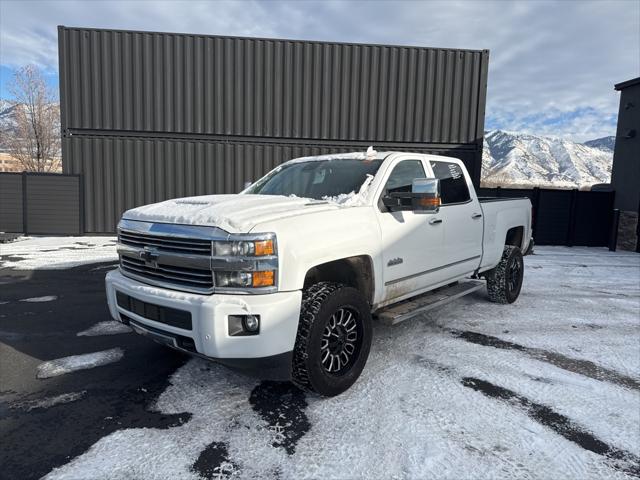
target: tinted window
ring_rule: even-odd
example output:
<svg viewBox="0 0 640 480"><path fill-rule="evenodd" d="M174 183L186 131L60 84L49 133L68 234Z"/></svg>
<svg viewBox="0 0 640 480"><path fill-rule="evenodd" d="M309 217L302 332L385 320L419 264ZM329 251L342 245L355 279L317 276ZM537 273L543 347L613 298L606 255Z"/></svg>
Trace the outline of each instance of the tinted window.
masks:
<svg viewBox="0 0 640 480"><path fill-rule="evenodd" d="M421 161L417 160L405 160L396 165L390 175L385 186L385 190L384 194L391 192L411 192L412 184L413 180L419 178L426 178L425 172Z"/></svg>
<svg viewBox="0 0 640 480"><path fill-rule="evenodd" d="M337 159L327 159L296 162L283 165L280 169L275 170L252 185L246 192L250 194L295 196L318 199L357 192L370 174L374 177L383 160Z"/></svg>
<svg viewBox="0 0 640 480"><path fill-rule="evenodd" d="M436 178L440 180L441 199L443 205L467 202L470 198L466 180L462 169L458 164L449 162L439 161L431 161L431 166L434 172Z"/></svg>

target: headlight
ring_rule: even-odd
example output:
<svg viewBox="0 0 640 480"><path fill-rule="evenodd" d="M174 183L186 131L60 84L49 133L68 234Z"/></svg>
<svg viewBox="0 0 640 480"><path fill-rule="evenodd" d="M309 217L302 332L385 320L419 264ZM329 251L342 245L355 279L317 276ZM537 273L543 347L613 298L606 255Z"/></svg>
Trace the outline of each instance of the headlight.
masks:
<svg viewBox="0 0 640 480"><path fill-rule="evenodd" d="M275 285L275 271L269 270L270 271L242 272L215 272L215 284L217 287L228 288L251 288L270 287Z"/></svg>
<svg viewBox="0 0 640 480"><path fill-rule="evenodd" d="M250 234L231 235L226 239L212 240L212 251L211 266L214 276L214 288L221 292L267 293L277 291L278 251L275 233L261 233L256 235Z"/></svg>
<svg viewBox="0 0 640 480"><path fill-rule="evenodd" d="M267 256L275 254L275 248L273 239L265 239L267 240L244 241L214 241L213 246L214 256Z"/></svg>

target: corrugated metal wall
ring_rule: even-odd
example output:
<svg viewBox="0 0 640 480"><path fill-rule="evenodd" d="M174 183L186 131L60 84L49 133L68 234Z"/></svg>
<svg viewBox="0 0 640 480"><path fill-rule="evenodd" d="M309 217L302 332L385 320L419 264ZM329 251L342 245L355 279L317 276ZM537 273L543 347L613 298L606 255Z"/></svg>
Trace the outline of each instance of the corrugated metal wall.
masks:
<svg viewBox="0 0 640 480"><path fill-rule="evenodd" d="M131 137L88 137L75 136L64 139L69 156L68 169L83 172L85 211L93 213L85 216L85 227L87 232L113 232L121 214L126 209L171 198L217 193L235 193L243 189L244 182L256 180L281 163L291 158L335 152L345 152L364 149L361 145L343 146L338 147L322 145L294 145L285 143L201 142L170 139L146 139ZM475 152L464 150L436 150L404 147L404 150L448 154L460 158L471 167L476 167Z"/></svg>
<svg viewBox="0 0 640 480"><path fill-rule="evenodd" d="M286 159L318 152L349 151L373 144L377 149L454 152L468 163L473 178L479 182L488 60L488 51L455 50L392 46L366 45L69 28L59 27L60 76L64 172L84 174L86 206L85 221L87 232L112 232L122 209L174 196L237 191L245 180L254 179ZM148 188L140 191L140 184L153 184Z"/></svg>

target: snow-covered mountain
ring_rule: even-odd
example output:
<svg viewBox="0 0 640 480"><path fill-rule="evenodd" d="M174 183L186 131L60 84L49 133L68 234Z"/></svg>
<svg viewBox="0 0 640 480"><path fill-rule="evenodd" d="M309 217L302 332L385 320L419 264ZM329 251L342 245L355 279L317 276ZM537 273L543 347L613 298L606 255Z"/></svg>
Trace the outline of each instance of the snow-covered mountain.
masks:
<svg viewBox="0 0 640 480"><path fill-rule="evenodd" d="M16 125L14 116L16 107L13 103L0 99L0 151L6 150L6 139L15 131Z"/></svg>
<svg viewBox="0 0 640 480"><path fill-rule="evenodd" d="M612 165L612 151L593 147L559 138L495 130L485 133L482 166L482 184L488 186L505 185L524 186L550 186L564 188L580 187L600 183L609 183Z"/></svg>
<svg viewBox="0 0 640 480"><path fill-rule="evenodd" d="M600 149L600 150L613 152L615 144L615 136L608 136L584 142L584 145L591 147Z"/></svg>

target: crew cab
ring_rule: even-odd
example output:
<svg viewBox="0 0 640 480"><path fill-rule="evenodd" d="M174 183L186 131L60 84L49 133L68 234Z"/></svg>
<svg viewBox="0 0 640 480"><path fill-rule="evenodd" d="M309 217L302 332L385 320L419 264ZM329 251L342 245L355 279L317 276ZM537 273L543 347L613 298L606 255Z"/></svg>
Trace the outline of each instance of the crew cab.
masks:
<svg viewBox="0 0 640 480"><path fill-rule="evenodd" d="M282 164L238 194L204 196L170 200L125 211L118 227L119 268L106 274L107 299L112 317L171 347L234 367L259 371L266 378L287 378L302 388L329 397L345 391L357 380L367 361L372 338L372 320L394 323L447 300L486 286L489 299L506 305L515 301L520 293L524 274L523 255L531 246L531 202L527 199L479 199L464 165L458 158L403 152L376 152L371 148L365 152L298 158Z"/></svg>

